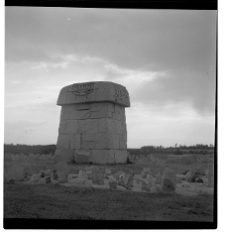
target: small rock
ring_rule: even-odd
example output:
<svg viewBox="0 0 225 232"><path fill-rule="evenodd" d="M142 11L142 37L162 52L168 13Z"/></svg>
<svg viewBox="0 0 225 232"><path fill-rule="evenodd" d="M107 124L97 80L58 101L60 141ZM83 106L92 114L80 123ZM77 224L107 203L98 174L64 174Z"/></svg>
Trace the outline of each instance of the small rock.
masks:
<svg viewBox="0 0 225 232"><path fill-rule="evenodd" d="M128 175L125 183L126 188L131 189L133 186L133 182L134 178L133 180L134 174L135 173L132 173Z"/></svg>
<svg viewBox="0 0 225 232"><path fill-rule="evenodd" d="M144 168L141 174L142 179L143 178L146 178L148 173L149 174L151 175L151 171L150 167L145 167L147 168Z"/></svg>
<svg viewBox="0 0 225 232"><path fill-rule="evenodd" d="M105 169L105 174L107 175L111 175L111 170L108 168Z"/></svg>
<svg viewBox="0 0 225 232"><path fill-rule="evenodd" d="M52 170L48 169L44 171L43 172L45 176L50 176L51 175L51 171Z"/></svg>
<svg viewBox="0 0 225 232"><path fill-rule="evenodd" d="M116 180L119 181L120 176L125 173L122 171L120 171L114 174L113 175Z"/></svg>
<svg viewBox="0 0 225 232"><path fill-rule="evenodd" d="M9 170L6 176L5 177L6 182L8 182L12 180L15 182L16 181L22 181L24 178L24 167L22 167L16 164L14 164Z"/></svg>
<svg viewBox="0 0 225 232"><path fill-rule="evenodd" d="M50 184L51 182L51 178L52 177L48 176L44 179L46 180L46 184Z"/></svg>
<svg viewBox="0 0 225 232"><path fill-rule="evenodd" d="M113 176L109 176L109 188L112 189L117 189L117 181Z"/></svg>
<svg viewBox="0 0 225 232"><path fill-rule="evenodd" d="M45 177L45 173L43 172L41 172L41 176L40 174L41 178L43 178Z"/></svg>
<svg viewBox="0 0 225 232"><path fill-rule="evenodd" d="M169 179L165 178L163 181L163 185L162 190L166 192L174 192L175 190L175 186L173 182Z"/></svg>
<svg viewBox="0 0 225 232"><path fill-rule="evenodd" d="M161 184L162 182L162 176L160 172L156 175L155 185L156 184Z"/></svg>
<svg viewBox="0 0 225 232"><path fill-rule="evenodd" d="M100 185L104 185L103 175L102 174L99 168L95 166L92 166L92 183L95 184Z"/></svg>
<svg viewBox="0 0 225 232"><path fill-rule="evenodd" d="M150 191L150 187L148 185L145 181L146 180L141 180L141 190L148 191L149 192Z"/></svg>
<svg viewBox="0 0 225 232"><path fill-rule="evenodd" d="M68 180L69 181L72 179L74 179L78 177L78 175L76 174L68 174L68 178L67 176Z"/></svg>
<svg viewBox="0 0 225 232"><path fill-rule="evenodd" d="M92 178L92 168L90 167L85 167L86 174L88 179L91 180Z"/></svg>
<svg viewBox="0 0 225 232"><path fill-rule="evenodd" d="M58 175L56 169L54 169L51 175L53 180L58 180Z"/></svg>
<svg viewBox="0 0 225 232"><path fill-rule="evenodd" d="M188 182L195 182L195 179L199 177L199 175L196 171L196 168L195 168L191 170L186 174L186 176L185 177Z"/></svg>
<svg viewBox="0 0 225 232"><path fill-rule="evenodd" d="M64 161L59 161L55 166L55 168L57 172L58 177L58 181L61 183L63 183L67 182L68 170L68 166L66 162Z"/></svg>
<svg viewBox="0 0 225 232"><path fill-rule="evenodd" d="M203 183L203 180L201 178L197 178L196 181L198 183Z"/></svg>
<svg viewBox="0 0 225 232"><path fill-rule="evenodd" d="M165 168L167 169L164 170L163 177L163 185L162 190L166 192L171 192L175 191L176 187L176 175L173 170Z"/></svg>
<svg viewBox="0 0 225 232"><path fill-rule="evenodd" d="M41 177L41 173L37 173L39 174L33 174L31 177L29 182L32 183L38 182Z"/></svg>
<svg viewBox="0 0 225 232"><path fill-rule="evenodd" d="M79 170L79 171L78 175L76 179L76 183L81 184L85 184L85 179L86 181L87 177L85 170Z"/></svg>
<svg viewBox="0 0 225 232"><path fill-rule="evenodd" d="M149 188L151 189L153 185L153 177L152 176L148 174L146 178L146 181Z"/></svg>
<svg viewBox="0 0 225 232"><path fill-rule="evenodd" d="M119 176L118 185L119 185L124 187L128 189L131 189L133 186L133 178L134 174L132 173L129 174L123 173Z"/></svg>

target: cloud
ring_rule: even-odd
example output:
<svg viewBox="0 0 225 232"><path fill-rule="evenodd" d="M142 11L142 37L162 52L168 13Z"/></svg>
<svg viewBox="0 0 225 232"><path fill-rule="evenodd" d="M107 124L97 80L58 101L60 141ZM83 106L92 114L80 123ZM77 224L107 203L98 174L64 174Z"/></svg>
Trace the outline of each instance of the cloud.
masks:
<svg viewBox="0 0 225 232"><path fill-rule="evenodd" d="M54 69L59 68L63 68L64 70L67 66L67 63L65 62L58 63L48 62L49 63L45 62L37 62L39 63L35 63L31 68L36 69L48 69L48 70L53 68Z"/></svg>
<svg viewBox="0 0 225 232"><path fill-rule="evenodd" d="M141 85L136 88L132 95L133 97L133 101L136 101L151 105L157 105L163 107L166 105L173 103L179 104L180 103L187 103L191 105L198 113L203 114L215 114L215 81L213 77L201 76L201 74L195 73L182 73L179 72L175 73L171 73L167 76L155 78L153 81L147 81Z"/></svg>
<svg viewBox="0 0 225 232"><path fill-rule="evenodd" d="M204 69L209 67L215 59L215 51L216 39L215 35L216 29L216 15L215 11L174 11L146 10L84 9L42 8L19 8L15 7L11 8L6 7L6 60L23 61L21 60L46 61L51 59L51 53L64 54L71 54L75 53L92 57L98 57L125 68L152 70L171 69L182 67L200 69Z"/></svg>
<svg viewBox="0 0 225 232"><path fill-rule="evenodd" d="M216 47L216 11L184 11L174 10L170 11L152 10L81 9L13 7L6 7L6 62L30 62L35 70L55 70L54 75L58 76L64 73L72 80L72 70L76 71L76 81L92 79L113 80L126 84L133 91L130 82L138 83L137 89L131 98L147 103L164 104L171 102L180 102L187 101L200 112L213 111L215 103ZM89 78L92 72L93 78ZM169 76L166 80L163 76Z"/></svg>
<svg viewBox="0 0 225 232"><path fill-rule="evenodd" d="M131 108L126 108L129 131L133 134L129 144L144 145L142 141L148 143L148 139L156 143L165 135L168 145L170 141L171 131L177 124L179 129L174 137L174 142L183 130L184 141L197 138L192 135L198 135L201 144L201 131L208 127L207 132L212 131L215 115L216 44L216 11L145 10L119 9L82 9L58 8L6 7L5 30L5 50L6 68L5 91L5 116L6 124L15 123L18 133L12 131L13 125L6 127L11 131L7 141L17 141L18 138L25 142L45 142L45 137L52 141L56 140L59 119L60 107L56 106L56 101L60 90L63 86L78 82L93 81L112 81L126 86L131 98ZM37 128L28 121L35 122L48 121L42 131L36 131L33 137L26 136L22 139L20 133L24 128L28 131ZM136 130L140 130L140 136L136 137ZM23 128L19 125L22 119ZM153 139L157 133L157 139Z"/></svg>

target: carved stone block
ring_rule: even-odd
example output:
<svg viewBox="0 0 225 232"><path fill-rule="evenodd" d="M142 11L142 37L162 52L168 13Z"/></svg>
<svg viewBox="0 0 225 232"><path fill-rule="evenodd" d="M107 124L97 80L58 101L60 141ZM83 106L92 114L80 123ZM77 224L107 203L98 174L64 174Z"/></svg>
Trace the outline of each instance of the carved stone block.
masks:
<svg viewBox="0 0 225 232"><path fill-rule="evenodd" d="M73 84L65 87L61 90L56 104L62 106L60 120L59 132L57 146L57 156L58 158L60 149L69 149L70 153L65 151L66 157L70 157L68 160L71 161L71 154L75 163L96 163L100 164L113 163L125 163L127 160L127 136L126 125L125 108L130 106L129 94L124 86L111 82L90 82ZM61 152L60 158L63 153Z"/></svg>

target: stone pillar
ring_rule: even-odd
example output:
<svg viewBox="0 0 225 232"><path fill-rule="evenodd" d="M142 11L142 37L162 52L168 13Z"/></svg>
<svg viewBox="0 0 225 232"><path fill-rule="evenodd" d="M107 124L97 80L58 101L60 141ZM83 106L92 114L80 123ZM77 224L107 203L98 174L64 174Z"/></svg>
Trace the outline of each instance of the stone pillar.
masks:
<svg viewBox="0 0 225 232"><path fill-rule="evenodd" d="M127 133L125 111L125 107L130 107L130 101L128 92L124 86L111 82L90 82L73 84L65 87L61 90L56 104L62 106L61 111L59 132L56 151L55 155L57 160L64 160L68 162L102 164L125 163L127 162Z"/></svg>

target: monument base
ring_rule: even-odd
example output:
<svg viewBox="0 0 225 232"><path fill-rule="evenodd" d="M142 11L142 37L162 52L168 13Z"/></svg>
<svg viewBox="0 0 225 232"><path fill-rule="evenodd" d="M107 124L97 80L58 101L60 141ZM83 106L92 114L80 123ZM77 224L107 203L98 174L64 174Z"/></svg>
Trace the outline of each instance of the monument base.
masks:
<svg viewBox="0 0 225 232"><path fill-rule="evenodd" d="M128 155L127 150L73 150L75 151L68 149L57 149L55 153L55 160L58 161L62 161L62 160L68 163L89 164L122 164L127 163Z"/></svg>

